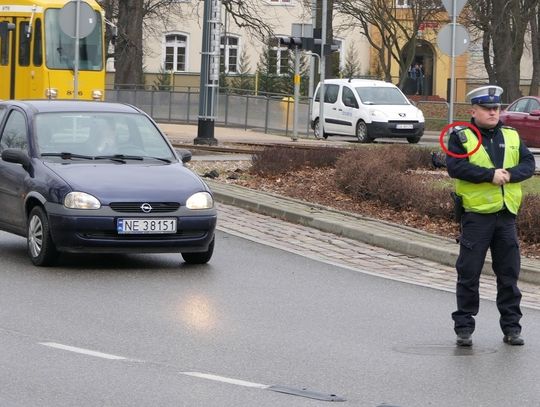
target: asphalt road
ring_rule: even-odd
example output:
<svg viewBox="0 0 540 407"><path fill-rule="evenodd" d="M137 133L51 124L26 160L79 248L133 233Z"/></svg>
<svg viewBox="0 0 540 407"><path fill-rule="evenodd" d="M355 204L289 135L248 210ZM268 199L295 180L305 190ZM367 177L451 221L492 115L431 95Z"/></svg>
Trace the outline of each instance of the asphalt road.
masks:
<svg viewBox="0 0 540 407"><path fill-rule="evenodd" d="M424 407L537 405L540 395L536 380L540 373L540 311L527 309L524 318L526 346L514 349L502 343L494 303L483 300L473 350L455 349L449 314L454 308L454 294L380 278L341 268L218 231L215 256L207 266L185 266L178 255L68 256L55 268L33 268L25 254L25 240L0 232L0 350L0 406L31 406L314 406L329 404L324 401L272 391L268 386L279 385L298 390L311 389L316 397L333 394L347 399L342 405Z"/></svg>

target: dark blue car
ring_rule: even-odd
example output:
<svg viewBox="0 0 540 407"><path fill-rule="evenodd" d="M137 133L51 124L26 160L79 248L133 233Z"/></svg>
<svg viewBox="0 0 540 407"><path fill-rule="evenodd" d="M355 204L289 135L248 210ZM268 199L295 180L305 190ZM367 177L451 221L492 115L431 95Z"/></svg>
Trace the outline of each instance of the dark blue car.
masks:
<svg viewBox="0 0 540 407"><path fill-rule="evenodd" d="M0 102L0 229L27 238L29 256L36 266L52 265L60 252L94 253L180 252L186 263L207 263L212 256L217 215L212 194L208 187L199 177L183 165L190 157L189 151L181 159L153 121L143 112L132 106L122 104L76 101L6 101Z"/></svg>

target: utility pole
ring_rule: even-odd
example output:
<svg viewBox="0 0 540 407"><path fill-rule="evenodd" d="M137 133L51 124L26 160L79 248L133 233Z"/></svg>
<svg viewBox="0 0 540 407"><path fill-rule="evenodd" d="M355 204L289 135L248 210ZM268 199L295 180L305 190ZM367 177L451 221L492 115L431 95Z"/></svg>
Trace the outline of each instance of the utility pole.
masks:
<svg viewBox="0 0 540 407"><path fill-rule="evenodd" d="M217 111L219 88L219 63L220 41L220 27L221 23L220 16L221 3L220 0L204 0L203 31L201 59L200 88L198 131L197 136L194 140L194 145L215 145L219 142L214 136L215 121L217 117Z"/></svg>

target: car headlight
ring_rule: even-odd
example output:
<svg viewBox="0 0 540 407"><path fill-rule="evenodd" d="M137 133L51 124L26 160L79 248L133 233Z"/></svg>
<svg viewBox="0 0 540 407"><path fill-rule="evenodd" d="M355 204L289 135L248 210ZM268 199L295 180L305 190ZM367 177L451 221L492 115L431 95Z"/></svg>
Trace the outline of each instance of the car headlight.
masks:
<svg viewBox="0 0 540 407"><path fill-rule="evenodd" d="M91 195L83 192L71 192L66 195L64 202L64 207L72 209L93 209L91 210L100 209L101 205L98 199Z"/></svg>
<svg viewBox="0 0 540 407"><path fill-rule="evenodd" d="M372 110L370 110L370 115L374 118L386 119L387 116L386 115L383 111L374 109Z"/></svg>
<svg viewBox="0 0 540 407"><path fill-rule="evenodd" d="M198 192L189 197L186 202L186 207L189 209L208 209L212 208L214 204L212 196L207 192Z"/></svg>

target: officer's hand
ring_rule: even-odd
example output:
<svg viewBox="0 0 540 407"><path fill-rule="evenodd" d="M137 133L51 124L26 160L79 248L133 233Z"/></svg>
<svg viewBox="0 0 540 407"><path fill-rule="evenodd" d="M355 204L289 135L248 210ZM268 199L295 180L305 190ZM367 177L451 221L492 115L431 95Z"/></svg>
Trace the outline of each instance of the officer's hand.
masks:
<svg viewBox="0 0 540 407"><path fill-rule="evenodd" d="M505 184L510 181L510 176L509 172L503 169L496 169L493 178L492 183L496 185L501 186Z"/></svg>

